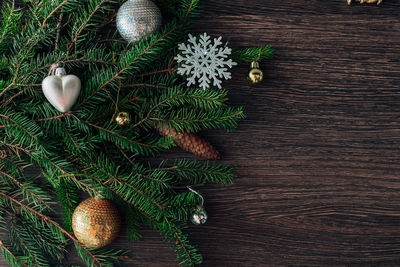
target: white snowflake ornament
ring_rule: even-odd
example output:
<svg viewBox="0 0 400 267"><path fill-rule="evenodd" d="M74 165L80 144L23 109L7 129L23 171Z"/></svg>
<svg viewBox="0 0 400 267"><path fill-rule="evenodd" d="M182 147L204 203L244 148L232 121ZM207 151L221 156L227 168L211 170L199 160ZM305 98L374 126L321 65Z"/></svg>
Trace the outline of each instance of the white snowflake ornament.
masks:
<svg viewBox="0 0 400 267"><path fill-rule="evenodd" d="M178 70L178 74L187 76L188 85L196 84L198 79L199 86L204 89L209 88L211 83L221 89L222 78L226 80L231 78L231 73L227 70L238 64L228 58L232 51L232 49L226 46L222 46L221 37L217 38L214 38L213 42L208 34L207 33L201 34L198 43L197 38L189 34L188 44L182 43L177 46L181 53L174 58L181 64Z"/></svg>

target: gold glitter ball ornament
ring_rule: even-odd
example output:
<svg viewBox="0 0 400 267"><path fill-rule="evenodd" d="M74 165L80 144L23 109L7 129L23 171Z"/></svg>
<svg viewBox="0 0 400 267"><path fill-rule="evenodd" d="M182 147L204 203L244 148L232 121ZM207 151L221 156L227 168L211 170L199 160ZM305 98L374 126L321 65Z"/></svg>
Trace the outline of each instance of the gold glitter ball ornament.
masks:
<svg viewBox="0 0 400 267"><path fill-rule="evenodd" d="M116 206L110 200L95 198L88 198L79 204L72 216L72 228L77 239L86 246L92 248L101 248L111 243L115 239L119 232L121 227L121 216Z"/></svg>
<svg viewBox="0 0 400 267"><path fill-rule="evenodd" d="M367 4L373 3L377 3L378 6L381 2L382 3L383 0L356 0L357 2L364 3L369 3ZM350 5L353 1L354 0L347 0L348 4Z"/></svg>
<svg viewBox="0 0 400 267"><path fill-rule="evenodd" d="M259 64L257 61L253 61L251 64L250 70L248 74L248 79L251 84L258 84L262 82L263 78L263 73L261 69L259 68Z"/></svg>
<svg viewBox="0 0 400 267"><path fill-rule="evenodd" d="M118 112L115 116L115 118L114 119L117 124L117 125L121 126L125 126L129 124L131 121L131 117L129 113L127 112Z"/></svg>

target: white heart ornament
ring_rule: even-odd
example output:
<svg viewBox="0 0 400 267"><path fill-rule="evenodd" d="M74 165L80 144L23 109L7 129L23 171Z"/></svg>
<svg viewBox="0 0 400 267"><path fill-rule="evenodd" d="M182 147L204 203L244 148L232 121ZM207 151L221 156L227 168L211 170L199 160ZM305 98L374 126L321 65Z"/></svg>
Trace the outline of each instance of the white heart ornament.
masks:
<svg viewBox="0 0 400 267"><path fill-rule="evenodd" d="M81 87L81 81L77 76L73 75L66 75L66 72L64 68L57 68L55 75L52 75L45 78L42 83L42 89L45 96L50 103L52 105L59 111L63 113L71 110L79 95Z"/></svg>

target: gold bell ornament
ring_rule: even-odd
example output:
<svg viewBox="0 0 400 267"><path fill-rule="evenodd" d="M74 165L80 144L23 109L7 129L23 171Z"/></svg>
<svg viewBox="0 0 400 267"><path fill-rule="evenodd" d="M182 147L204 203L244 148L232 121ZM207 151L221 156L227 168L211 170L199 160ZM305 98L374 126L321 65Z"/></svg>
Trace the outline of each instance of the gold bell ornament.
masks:
<svg viewBox="0 0 400 267"><path fill-rule="evenodd" d="M260 69L259 64L257 61L253 61L251 64L251 66L248 75L248 79L251 84L258 84L262 82L263 78L263 71Z"/></svg>
<svg viewBox="0 0 400 267"><path fill-rule="evenodd" d="M129 113L127 112L118 112L115 116L114 120L117 124L119 126L125 126L129 125L131 121L131 117Z"/></svg>

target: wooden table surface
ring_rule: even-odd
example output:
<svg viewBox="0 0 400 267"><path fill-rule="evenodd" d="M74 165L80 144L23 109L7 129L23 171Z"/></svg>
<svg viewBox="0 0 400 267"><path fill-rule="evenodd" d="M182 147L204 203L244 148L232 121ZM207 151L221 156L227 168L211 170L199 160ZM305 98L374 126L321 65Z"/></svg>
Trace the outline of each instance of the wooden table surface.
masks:
<svg viewBox="0 0 400 267"><path fill-rule="evenodd" d="M211 185L200 189L205 195L209 219L206 225L191 227L192 239L204 255L204 266L361 265L400 265L400 18L400 2L396 0L385 0L380 6L355 4L347 6L346 0L201 0L204 10L195 27L195 32L207 32L215 36L223 35L233 47L255 46L267 43L276 49L275 59L261 63L266 76L262 86L250 87L245 79L249 65L242 65L233 71L233 79L225 83L233 104L245 106L248 118L241 123L237 131L231 134L220 131L211 131L202 133L224 154L224 163L236 166L238 177L235 184L230 186ZM178 266L174 252L158 233L145 227L142 240L131 245L122 234L115 243L116 247L131 248L134 261L123 266ZM162 155L167 158L192 157L177 150ZM80 263L73 252L69 257L71 261Z"/></svg>
<svg viewBox="0 0 400 267"><path fill-rule="evenodd" d="M193 228L194 237L205 257L204 266L349 265L400 265L400 0L385 0L380 6L355 4L348 6L345 0L231 0L204 0L205 17L196 25L198 30L230 37L230 46L248 46L269 43L276 49L276 58L262 64L267 77L261 87L249 88L244 79L248 66L235 69L231 82L227 83L233 104L245 106L248 117L234 134L213 133L212 139L224 153L226 162L235 166L239 177L234 186L222 188L218 186L205 189L210 216L208 226ZM160 266L164 263L174 264L161 258L154 261ZM151 241L144 241L147 246Z"/></svg>

